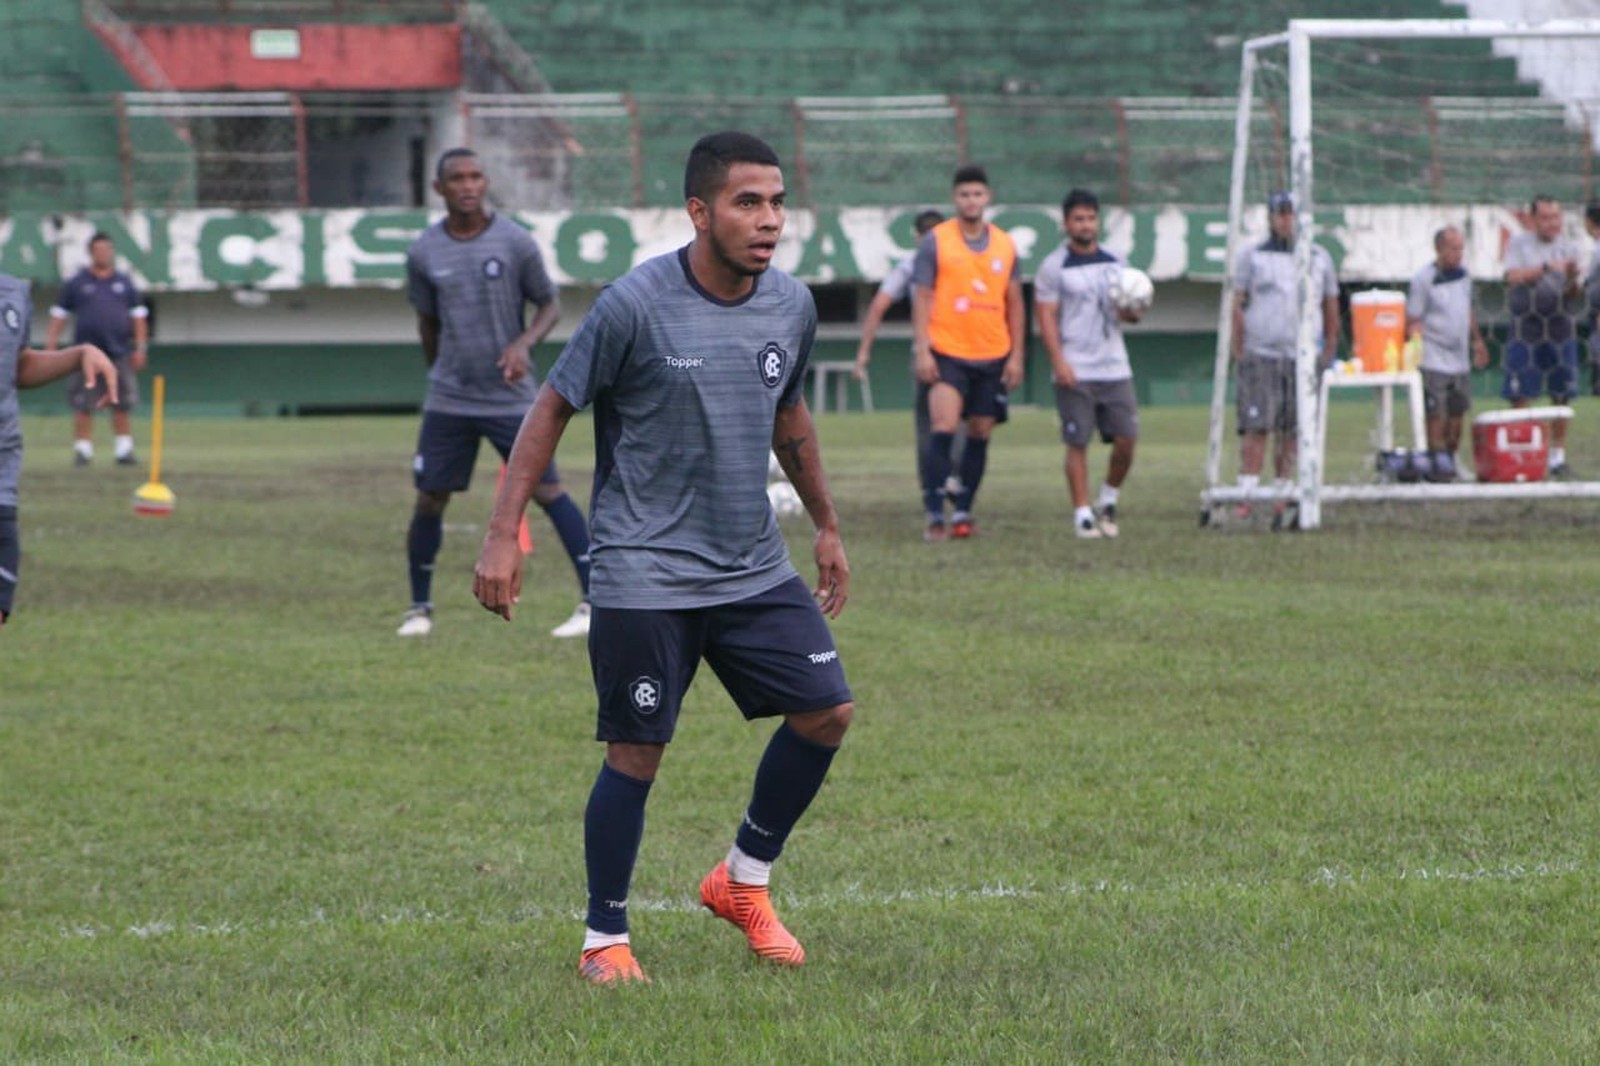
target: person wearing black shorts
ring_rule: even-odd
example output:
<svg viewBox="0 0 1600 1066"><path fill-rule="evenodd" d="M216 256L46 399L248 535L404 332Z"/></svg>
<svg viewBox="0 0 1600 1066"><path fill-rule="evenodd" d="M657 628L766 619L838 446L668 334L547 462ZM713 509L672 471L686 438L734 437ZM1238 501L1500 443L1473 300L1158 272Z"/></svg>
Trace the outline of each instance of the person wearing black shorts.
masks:
<svg viewBox="0 0 1600 1066"><path fill-rule="evenodd" d="M956 171L952 185L956 217L938 224L920 241L913 266L914 299L913 308L915 374L929 386L930 430L923 484L926 540L965 539L977 532L971 511L986 468L988 444L993 427L1006 418L1008 392L1022 381L1024 342L1022 290L1016 248L1005 231L984 220L992 195L984 168L967 164ZM959 470L960 487L947 530L944 487L951 472L951 447L957 427L965 419L966 439Z"/></svg>
<svg viewBox="0 0 1600 1066"><path fill-rule="evenodd" d="M605 759L590 793L583 822L589 903L579 974L603 986L647 979L632 951L628 899L648 797L698 664L707 662L746 718L780 718L758 768L747 807L725 860L716 864L699 886L702 905L737 927L758 957L788 967L803 963L803 947L776 917L767 886L772 867L794 826L817 795L853 716L854 703L827 619L838 616L848 597L850 574L802 386L818 320L808 288L770 265L784 221L784 177L771 147L746 133L728 132L702 137L690 153L684 187L695 239L684 249L648 260L602 292L560 356L518 437L479 558L474 592L485 607L509 620L521 589L516 527L573 412L593 407L597 460L596 486L591 508L593 620L589 645ZM768 453L775 452L816 527L817 587L811 592L793 567L766 495Z"/></svg>

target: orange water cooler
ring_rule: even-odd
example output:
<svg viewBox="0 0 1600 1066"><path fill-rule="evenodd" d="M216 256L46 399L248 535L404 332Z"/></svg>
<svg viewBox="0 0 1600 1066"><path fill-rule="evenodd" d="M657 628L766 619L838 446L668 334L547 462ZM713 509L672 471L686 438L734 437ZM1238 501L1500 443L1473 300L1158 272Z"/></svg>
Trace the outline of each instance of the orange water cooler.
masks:
<svg viewBox="0 0 1600 1066"><path fill-rule="evenodd" d="M1352 357L1360 362L1362 371L1368 373L1392 372L1405 369L1405 293L1393 290L1367 290L1353 295L1350 300L1353 339L1352 344Z"/></svg>

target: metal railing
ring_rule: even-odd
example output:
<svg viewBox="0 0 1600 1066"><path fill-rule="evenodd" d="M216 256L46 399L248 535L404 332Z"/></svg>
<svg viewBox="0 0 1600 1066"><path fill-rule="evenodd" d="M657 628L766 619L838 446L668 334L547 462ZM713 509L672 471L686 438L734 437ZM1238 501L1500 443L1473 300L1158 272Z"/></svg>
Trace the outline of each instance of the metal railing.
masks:
<svg viewBox="0 0 1600 1066"><path fill-rule="evenodd" d="M742 98L604 93L130 93L12 99L0 115L0 210L91 210L119 208L417 206L426 197L427 161L452 144L471 144L483 153L502 200L530 210L674 206L681 201L682 158L697 135L736 126L768 138L786 162L793 203L809 207L943 203L953 167L969 160L987 165L999 200L1054 203L1070 185L1086 186L1121 204L1220 205L1226 203L1234 102L1223 98L1077 98L970 96ZM1527 136L1507 148L1496 131L1539 121L1540 158L1559 160L1569 200L1593 196L1591 126L1600 102L1554 107L1528 101L1440 99L1395 102L1392 115L1363 114L1355 137L1385 136L1418 159L1407 185L1330 180L1342 203L1445 202L1508 167L1528 167ZM1269 109L1269 140L1283 124Z"/></svg>

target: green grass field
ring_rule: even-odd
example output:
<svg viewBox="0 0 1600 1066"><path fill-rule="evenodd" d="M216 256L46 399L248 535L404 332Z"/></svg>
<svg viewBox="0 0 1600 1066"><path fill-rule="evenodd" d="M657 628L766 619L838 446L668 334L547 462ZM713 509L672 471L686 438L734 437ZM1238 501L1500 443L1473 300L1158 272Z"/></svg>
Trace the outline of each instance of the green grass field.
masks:
<svg viewBox="0 0 1600 1066"><path fill-rule="evenodd" d="M855 575L852 603L835 628L858 701L856 728L774 878L780 909L809 952L800 972L763 969L733 930L697 909L697 881L726 852L770 725L745 726L707 670L697 682L655 792L633 893L635 949L655 980L647 989L591 990L575 977L583 901L581 813L599 758L585 648L545 637L576 599L570 568L543 518L518 621L502 625L470 600L470 573L493 485L489 463L449 514L431 639L399 641L413 420L180 421L170 426L165 478L179 498L171 520L134 519L128 500L141 472L68 466L65 420L30 418L22 513L26 557L17 617L0 635L0 1061L697 1062L1592 1061L1599 1054L1600 716L1595 715L1599 505L1571 502L1329 508L1324 531L1298 535L1197 528L1204 411L1151 408L1115 543L1071 538L1053 413L1023 411L999 434L979 511L988 535L968 543L921 544L905 413L825 417L819 424ZM579 418L560 456L571 488L587 499L590 425ZM809 538L795 525L790 544L809 575Z"/></svg>

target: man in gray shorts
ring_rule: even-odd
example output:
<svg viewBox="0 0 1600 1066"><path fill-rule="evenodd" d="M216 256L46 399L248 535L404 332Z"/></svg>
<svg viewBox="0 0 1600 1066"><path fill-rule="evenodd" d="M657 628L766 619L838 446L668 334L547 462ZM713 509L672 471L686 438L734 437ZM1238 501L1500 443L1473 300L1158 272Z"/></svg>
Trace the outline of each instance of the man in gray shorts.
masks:
<svg viewBox="0 0 1600 1066"><path fill-rule="evenodd" d="M120 465L136 464L130 416L139 399L137 376L148 364L149 310L131 276L116 269L114 241L105 233L95 232L88 243L89 264L64 283L51 313L44 347L55 350L69 317L75 319L75 342L98 346L114 361L117 371L117 401L110 405L114 434L114 459ZM105 383L90 388L83 374L72 374L68 389L69 402L74 412L74 464L80 467L89 465L93 456L93 412L104 406Z"/></svg>
<svg viewBox="0 0 1600 1066"><path fill-rule="evenodd" d="M1074 531L1079 538L1116 537L1119 492L1133 461L1138 432L1138 415L1131 368L1121 329L1122 322L1139 322L1139 311L1118 309L1110 295L1123 267L1122 260L1099 245L1099 202L1092 192L1073 188L1063 200L1063 227L1068 240L1045 258L1036 275L1035 300L1038 328L1052 363L1056 399L1066 451L1066 477L1074 508ZM1089 506L1087 447L1095 429L1112 449L1096 508Z"/></svg>
<svg viewBox="0 0 1600 1066"><path fill-rule="evenodd" d="M1464 416L1471 406L1471 367L1482 369L1488 365L1488 351L1477 324L1472 299L1472 281L1463 266L1465 238L1459 229L1449 225L1434 234L1435 260L1419 269L1409 283L1407 306L1407 337L1422 337L1421 371L1425 390L1427 444L1430 453L1429 480L1450 482L1456 478L1455 454L1460 442Z"/></svg>
<svg viewBox="0 0 1600 1066"><path fill-rule="evenodd" d="M1276 436L1274 469L1279 489L1287 490L1296 462L1298 419L1295 373L1299 314L1294 249L1297 228L1294 199L1288 192L1274 192L1268 203L1271 236L1264 243L1242 250L1235 263L1232 350L1236 366L1236 417L1241 440L1239 486L1246 490L1258 487L1269 434ZM1321 299L1323 326L1321 362L1325 365L1336 350L1340 327L1337 278L1331 256L1320 246L1312 245L1312 286ZM1235 509L1237 517L1249 517L1252 508L1246 500ZM1285 503L1280 499L1274 506L1275 517L1283 515Z"/></svg>

